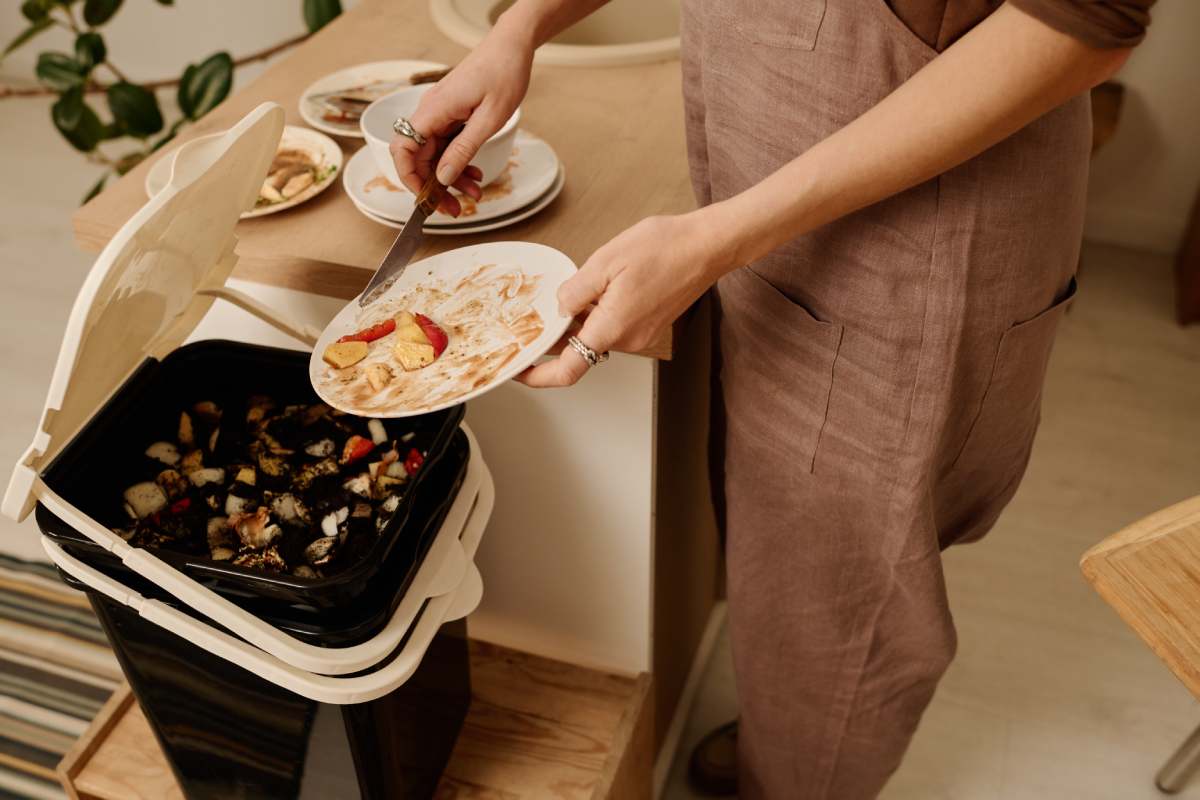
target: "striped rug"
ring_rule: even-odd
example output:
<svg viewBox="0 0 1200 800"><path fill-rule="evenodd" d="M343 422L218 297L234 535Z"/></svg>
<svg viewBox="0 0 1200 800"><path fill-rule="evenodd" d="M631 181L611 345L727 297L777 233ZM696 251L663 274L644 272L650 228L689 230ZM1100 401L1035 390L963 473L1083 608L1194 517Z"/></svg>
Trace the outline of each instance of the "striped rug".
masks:
<svg viewBox="0 0 1200 800"><path fill-rule="evenodd" d="M121 672L84 595L63 585L52 566L0 554L0 800L59 800L66 797L57 780L54 769L63 755L82 733L121 680Z"/></svg>

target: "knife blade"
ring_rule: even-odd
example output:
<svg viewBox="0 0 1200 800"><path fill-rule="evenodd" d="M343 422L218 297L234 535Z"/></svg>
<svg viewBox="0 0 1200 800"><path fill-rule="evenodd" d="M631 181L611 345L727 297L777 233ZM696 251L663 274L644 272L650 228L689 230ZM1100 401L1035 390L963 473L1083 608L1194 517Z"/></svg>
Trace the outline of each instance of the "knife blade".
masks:
<svg viewBox="0 0 1200 800"><path fill-rule="evenodd" d="M358 302L360 308L364 308L383 294L404 272L423 239L423 226L428 217L438 208L445 187L438 182L433 168L437 163L449 139L447 139L431 162L431 172L416 198L413 211L360 296Z"/></svg>

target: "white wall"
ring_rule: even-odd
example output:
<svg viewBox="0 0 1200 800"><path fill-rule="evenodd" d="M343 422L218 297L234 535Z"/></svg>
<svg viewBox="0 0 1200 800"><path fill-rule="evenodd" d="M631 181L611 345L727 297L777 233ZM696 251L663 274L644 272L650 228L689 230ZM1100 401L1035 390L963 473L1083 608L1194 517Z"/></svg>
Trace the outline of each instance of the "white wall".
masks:
<svg viewBox="0 0 1200 800"><path fill-rule="evenodd" d="M246 2L242 0L204 0L200 2L179 2L167 8L152 0L126 0L114 18L101 29L114 63L134 80L144 80L177 77L187 63L199 61L219 50L226 50L236 58L304 32L300 0L268 0L264 2ZM73 35L64 30L50 29L6 58L0 68L0 75L7 84L31 83L37 53L49 49L73 52ZM5 44L27 25L19 10L19 2L11 0L0 9L0 38ZM257 73L253 67L238 72L239 80L248 80ZM343 8L352 8L357 0L343 0Z"/></svg>
<svg viewBox="0 0 1200 800"><path fill-rule="evenodd" d="M1200 3L1195 0L1158 0L1152 11L1153 19L1146 40L1137 48L1117 78L1126 86L1124 107L1115 137L1097 154L1093 162L1085 234L1089 239L1171 254L1177 249L1200 182Z"/></svg>

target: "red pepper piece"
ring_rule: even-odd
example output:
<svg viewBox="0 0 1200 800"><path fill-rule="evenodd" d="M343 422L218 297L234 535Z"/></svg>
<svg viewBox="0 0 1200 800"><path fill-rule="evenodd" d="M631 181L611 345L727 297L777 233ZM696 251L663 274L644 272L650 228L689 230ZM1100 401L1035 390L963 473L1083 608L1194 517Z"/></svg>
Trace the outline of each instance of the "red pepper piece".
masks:
<svg viewBox="0 0 1200 800"><path fill-rule="evenodd" d="M405 470L410 476L415 474L423 464L424 460L423 453L414 448L409 451L405 461Z"/></svg>
<svg viewBox="0 0 1200 800"><path fill-rule="evenodd" d="M358 435L353 435L347 441L344 448L341 460L341 464L348 464L358 460L369 454L375 447L374 441Z"/></svg>
<svg viewBox="0 0 1200 800"><path fill-rule="evenodd" d="M191 499L186 497L176 502L169 507L170 514L180 514L186 511L191 506Z"/></svg>
<svg viewBox="0 0 1200 800"><path fill-rule="evenodd" d="M341 337L336 342L341 343L352 341L360 341L368 343L378 339L394 331L396 326L394 319L389 319L369 327L361 331Z"/></svg>
<svg viewBox="0 0 1200 800"><path fill-rule="evenodd" d="M436 323L426 316L418 313L413 315L417 324L425 335L434 350L435 358L440 356L446 348L448 344L448 337L445 331Z"/></svg>

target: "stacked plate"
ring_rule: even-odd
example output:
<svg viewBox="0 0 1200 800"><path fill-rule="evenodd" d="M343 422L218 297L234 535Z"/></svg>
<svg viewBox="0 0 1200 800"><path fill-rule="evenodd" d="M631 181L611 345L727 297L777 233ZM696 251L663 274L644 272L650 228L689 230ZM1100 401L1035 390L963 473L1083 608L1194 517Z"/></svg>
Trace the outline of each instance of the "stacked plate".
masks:
<svg viewBox="0 0 1200 800"><path fill-rule="evenodd" d="M559 195L565 183L565 171L554 150L544 141L524 130L518 130L508 166L496 180L484 187L482 197L478 202L460 195L464 213L457 218L438 212L430 216L423 229L426 234L455 235L484 232L506 227L528 218L545 208ZM395 185L381 173L365 146L350 158L343 172L343 184L347 194L360 212L375 222L400 229L413 211L414 197L405 189Z"/></svg>

